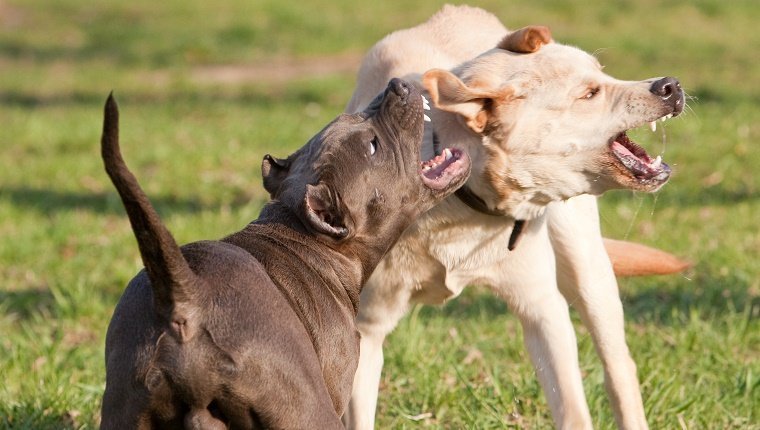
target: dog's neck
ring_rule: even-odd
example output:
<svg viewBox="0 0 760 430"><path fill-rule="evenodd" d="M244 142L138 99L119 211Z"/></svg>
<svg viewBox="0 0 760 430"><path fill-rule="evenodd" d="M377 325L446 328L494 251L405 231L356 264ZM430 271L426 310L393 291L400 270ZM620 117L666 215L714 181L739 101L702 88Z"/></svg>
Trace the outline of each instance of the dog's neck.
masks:
<svg viewBox="0 0 760 430"><path fill-rule="evenodd" d="M345 357L358 356L358 335L355 324L361 287L368 276L361 260L352 255L341 253L317 238L304 224L294 211L281 202L273 201L266 205L258 219L250 223L242 230L222 240L239 246L251 254L261 265L271 281L289 303L309 336L322 368L322 373L326 381L341 381L353 374L356 363ZM335 392L336 386L328 383L331 399L342 398L347 393Z"/></svg>
<svg viewBox="0 0 760 430"><path fill-rule="evenodd" d="M507 212L490 208L486 202L472 190L467 184L457 189L454 195L470 208L478 212L488 215L498 217L502 217L514 220L514 224L508 245L510 251L514 250L524 228L526 221L522 219L515 219ZM439 139L433 127L432 127L432 143L435 155L439 155L442 151Z"/></svg>
<svg viewBox="0 0 760 430"><path fill-rule="evenodd" d="M514 223L507 247L510 251L514 250L521 237L526 221L540 215L543 211L543 207L537 215L529 216L521 210L515 210L509 206L505 208L495 207L490 206L472 187L469 182L456 191L455 196L470 208L475 211L488 215L507 218L513 220ZM435 155L439 155L443 149L440 136L435 126L437 122L446 117L446 113L431 107L431 116L435 116L436 120L426 123L422 153L421 155L425 157L430 154ZM472 145L467 145L471 148L465 148L471 155L473 150L477 151L479 149L472 149ZM448 120L456 120L456 118L448 118ZM532 210L527 212L534 212L535 208L531 208ZM433 110L439 114L433 114Z"/></svg>
<svg viewBox="0 0 760 430"><path fill-rule="evenodd" d="M294 211L281 202L273 201L264 206L258 219L252 222L241 231L222 240L234 244L252 253L265 267L277 264L277 254L286 253L301 260L303 269L311 271L314 279L322 280L334 293L337 298L343 298L356 315L360 290L395 240L381 241L376 237L369 243L349 238L347 243L330 244L326 241L316 237L304 224ZM270 273L277 284L277 274Z"/></svg>
<svg viewBox="0 0 760 430"><path fill-rule="evenodd" d="M275 201L267 204L263 209L258 219L252 222L240 231L223 239L223 241L239 246L253 255L266 269L271 279L288 296L292 296L291 290L305 288L329 289L335 298L351 308L355 315L358 308L358 299L363 280L361 262L350 256L343 255L315 238L295 213L280 202ZM300 260L300 273L304 279L299 282L292 282L292 272L281 267L279 262L294 258Z"/></svg>
<svg viewBox="0 0 760 430"><path fill-rule="evenodd" d="M469 129L457 115L433 107L428 114L433 121L426 124L425 138L422 157L432 157L436 152L436 147L453 147L467 151L473 161L473 170L465 186L456 195L467 205L478 212L511 218L515 220L528 220L536 218L543 214L548 203L536 198L539 190L519 185L509 178L508 172L503 172L494 180L494 172L488 172L488 146L494 144L489 136L480 135ZM505 165L509 170L519 168L519 161L509 160Z"/></svg>

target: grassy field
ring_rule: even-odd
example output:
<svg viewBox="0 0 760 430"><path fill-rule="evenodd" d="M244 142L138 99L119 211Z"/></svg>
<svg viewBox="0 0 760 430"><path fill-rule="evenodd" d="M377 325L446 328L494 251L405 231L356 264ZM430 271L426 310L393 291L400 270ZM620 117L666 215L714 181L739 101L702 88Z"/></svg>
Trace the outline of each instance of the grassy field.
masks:
<svg viewBox="0 0 760 430"><path fill-rule="evenodd" d="M102 170L98 147L103 101L112 89L121 103L123 152L179 242L220 237L255 219L266 198L258 171L263 154L287 155L342 110L352 91L361 54L387 32L419 23L441 7L438 1L383 1L282 2L273 0L88 2L83 0L0 0L0 411L0 428L58 429L96 427L104 384L103 343L108 320L126 282L142 265L121 204ZM509 27L549 24L557 40L597 53L607 72L625 80L667 75L678 76L691 97L689 110L654 133L640 131L635 138L671 163L676 175L657 196L612 191L601 199L604 234L665 248L695 262L684 276L621 280L629 343L637 364L650 425L655 429L760 429L760 164L760 81L758 6L754 0L615 1L594 9L579 1L510 2L472 1L496 13ZM475 287L442 308L415 308L388 340L378 419L378 428L551 428L549 412L522 344L520 325L500 301ZM584 328L578 326L580 357L590 409L599 429L615 428L603 387L603 373Z"/></svg>

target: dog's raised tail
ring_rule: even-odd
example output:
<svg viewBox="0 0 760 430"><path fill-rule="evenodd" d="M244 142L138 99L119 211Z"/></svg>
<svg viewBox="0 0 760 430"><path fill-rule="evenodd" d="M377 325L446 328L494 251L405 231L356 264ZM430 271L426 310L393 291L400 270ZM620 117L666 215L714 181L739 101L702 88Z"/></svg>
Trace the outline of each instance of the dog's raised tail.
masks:
<svg viewBox="0 0 760 430"><path fill-rule="evenodd" d="M111 92L105 104L103 131L101 142L101 152L106 171L118 192L125 208L139 247L140 253L152 286L156 307L159 312L170 310L174 304L185 302L189 299L188 285L193 282L195 276L181 252L179 247L171 234L161 221L157 213L138 183L135 177L128 169L121 155L119 141L119 114L117 104Z"/></svg>
<svg viewBox="0 0 760 430"><path fill-rule="evenodd" d="M692 264L677 257L664 251L641 244L625 241L604 238L604 242L605 248L610 258L616 276L638 276L661 275L672 274L682 272Z"/></svg>

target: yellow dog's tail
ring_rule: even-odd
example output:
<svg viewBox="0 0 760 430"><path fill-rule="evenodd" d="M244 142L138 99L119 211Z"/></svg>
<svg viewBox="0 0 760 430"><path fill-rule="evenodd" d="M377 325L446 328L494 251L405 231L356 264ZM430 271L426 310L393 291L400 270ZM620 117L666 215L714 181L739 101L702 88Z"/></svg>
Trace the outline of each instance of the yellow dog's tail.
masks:
<svg viewBox="0 0 760 430"><path fill-rule="evenodd" d="M616 276L640 276L672 274L681 272L691 266L690 263L664 251L637 243L604 238L604 244L613 266L614 271Z"/></svg>

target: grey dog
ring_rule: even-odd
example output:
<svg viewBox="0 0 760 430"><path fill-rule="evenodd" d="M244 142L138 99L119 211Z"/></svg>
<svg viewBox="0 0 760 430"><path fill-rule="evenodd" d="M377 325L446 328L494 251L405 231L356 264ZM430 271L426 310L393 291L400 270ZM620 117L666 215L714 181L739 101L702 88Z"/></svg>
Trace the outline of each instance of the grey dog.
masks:
<svg viewBox="0 0 760 430"><path fill-rule="evenodd" d="M470 175L470 159L463 151L448 149L430 161L419 162L425 103L417 88L395 78L367 109L360 113L341 115L286 160L265 156L262 165L264 186L272 198L257 219L238 232L219 240L194 242L179 248L121 157L118 139L118 110L112 95L106 103L102 142L103 162L124 204L146 268L131 280L116 308L106 336L106 388L102 409L102 428L242 428L343 428L340 419L348 402L359 353L359 339L355 321L360 289L386 252L415 218L455 191Z"/></svg>

